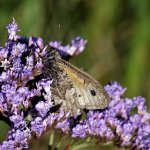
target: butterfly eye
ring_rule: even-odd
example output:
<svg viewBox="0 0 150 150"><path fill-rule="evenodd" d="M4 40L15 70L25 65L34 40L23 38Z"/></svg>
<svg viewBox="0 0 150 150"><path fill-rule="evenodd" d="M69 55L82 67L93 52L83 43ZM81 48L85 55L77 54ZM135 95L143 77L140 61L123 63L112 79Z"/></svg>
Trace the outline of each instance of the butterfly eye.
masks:
<svg viewBox="0 0 150 150"><path fill-rule="evenodd" d="M94 96L96 96L96 92L93 90L91 90L91 94Z"/></svg>

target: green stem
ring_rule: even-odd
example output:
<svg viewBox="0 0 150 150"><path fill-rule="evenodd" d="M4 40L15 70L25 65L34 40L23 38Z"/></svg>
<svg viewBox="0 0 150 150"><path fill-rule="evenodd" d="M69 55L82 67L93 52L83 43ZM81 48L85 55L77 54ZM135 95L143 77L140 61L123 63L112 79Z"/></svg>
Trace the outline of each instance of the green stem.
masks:
<svg viewBox="0 0 150 150"><path fill-rule="evenodd" d="M49 142L49 146L52 147L54 142L54 138L55 134L53 129L50 134Z"/></svg>

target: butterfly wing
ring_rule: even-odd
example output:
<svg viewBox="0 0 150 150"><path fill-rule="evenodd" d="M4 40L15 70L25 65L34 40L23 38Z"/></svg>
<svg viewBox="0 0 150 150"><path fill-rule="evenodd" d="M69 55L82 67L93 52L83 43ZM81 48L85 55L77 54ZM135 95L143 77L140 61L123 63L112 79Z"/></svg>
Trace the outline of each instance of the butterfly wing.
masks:
<svg viewBox="0 0 150 150"><path fill-rule="evenodd" d="M103 109L107 107L109 102L109 97L108 95L101 85L96 81L91 76L84 72L80 70L76 67L69 63L63 60L64 61L57 62L59 66L60 67L64 70L70 79L71 83L72 81L73 86L72 88L67 90L66 93L66 101L68 101L68 96L69 98L69 102L70 101L72 101L75 107L76 106L77 108L96 109ZM72 100L70 100L70 99L74 99ZM70 93L72 94L69 94Z"/></svg>

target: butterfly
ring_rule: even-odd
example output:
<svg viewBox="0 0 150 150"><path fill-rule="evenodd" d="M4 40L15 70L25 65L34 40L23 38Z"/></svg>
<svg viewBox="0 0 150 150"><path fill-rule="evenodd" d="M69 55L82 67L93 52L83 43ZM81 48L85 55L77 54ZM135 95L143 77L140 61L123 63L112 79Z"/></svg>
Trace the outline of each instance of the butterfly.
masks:
<svg viewBox="0 0 150 150"><path fill-rule="evenodd" d="M68 112L70 111L72 115L79 114L80 114L80 111L84 109L90 110L103 109L107 107L109 103L110 99L107 93L104 89L95 79L85 72L63 59L61 57L58 52L54 49L51 49L48 58L45 59L43 65L44 63L44 73L51 78L52 78L53 81L51 86L52 98L53 105L60 105L64 112Z"/></svg>

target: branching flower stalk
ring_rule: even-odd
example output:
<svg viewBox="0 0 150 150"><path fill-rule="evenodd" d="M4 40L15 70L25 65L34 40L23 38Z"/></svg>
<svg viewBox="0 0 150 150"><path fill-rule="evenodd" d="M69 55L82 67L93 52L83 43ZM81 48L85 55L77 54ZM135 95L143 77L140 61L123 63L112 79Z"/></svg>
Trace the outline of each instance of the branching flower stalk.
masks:
<svg viewBox="0 0 150 150"><path fill-rule="evenodd" d="M18 27L14 19L13 22L7 26L8 32L8 38L5 46L0 48L0 119L6 122L10 127L7 139L1 143L0 150L9 150L7 149L15 150L28 149L30 140L35 137L40 137L49 130L54 130L62 132L63 135L69 135L73 138L87 139L96 137L97 143L113 142L116 146L130 149L145 150L150 149L150 125L149 123L150 115L147 111L144 98L139 96L131 99L122 97L126 89L122 87L119 83L115 82L109 84L104 87L111 99L111 101L107 109L99 111L94 111L85 112L85 118L80 120L78 116L70 116L69 112L65 113L61 108L55 112L51 112L51 109L54 105L51 99L51 84L54 80L45 76L44 77L43 66L43 59L46 59L46 54L49 48L50 47L55 48L63 58L68 58L72 56L77 55L84 50L84 48L86 41L79 37L72 40L70 45L62 46L60 42L55 41L48 44L50 45L45 45L42 38L32 37L27 38L17 35Z"/></svg>

